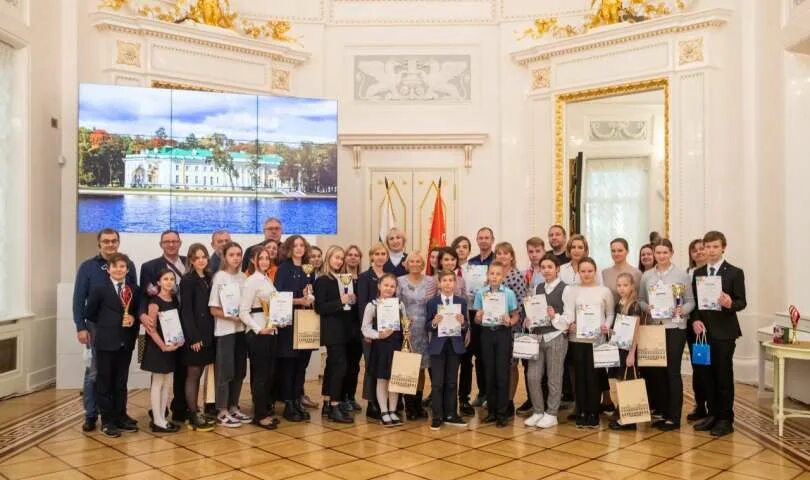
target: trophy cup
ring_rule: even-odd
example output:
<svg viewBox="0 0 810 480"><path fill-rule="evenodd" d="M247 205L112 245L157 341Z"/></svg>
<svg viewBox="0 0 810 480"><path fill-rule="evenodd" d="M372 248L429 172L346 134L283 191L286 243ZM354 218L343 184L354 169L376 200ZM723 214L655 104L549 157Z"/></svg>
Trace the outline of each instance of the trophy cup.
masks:
<svg viewBox="0 0 810 480"><path fill-rule="evenodd" d="M683 306L684 294L686 286L681 283L677 283L672 285L672 290L675 302L675 307ZM681 323L683 320L679 314L678 316L673 317L674 323Z"/></svg>
<svg viewBox="0 0 810 480"><path fill-rule="evenodd" d="M401 322L402 326L403 338L402 351L407 353L410 352L410 321L403 311L401 315Z"/></svg>
<svg viewBox="0 0 810 480"><path fill-rule="evenodd" d="M349 295L349 287L353 279L351 274L338 274L339 281L342 286L344 295ZM343 310L346 311L352 310L349 303L343 305Z"/></svg>
<svg viewBox="0 0 810 480"><path fill-rule="evenodd" d="M129 308L133 297L131 289L124 285L119 296L121 302L124 309L124 313L122 319L122 327L131 327L134 323L134 319L130 313L129 315Z"/></svg>
<svg viewBox="0 0 810 480"><path fill-rule="evenodd" d="M273 328L272 321L270 317L270 305L269 298L264 298L263 296L259 296L258 299L260 303L262 311L265 321L265 328Z"/></svg>
<svg viewBox="0 0 810 480"><path fill-rule="evenodd" d="M795 305L789 305L789 314L791 322L792 327L790 344L799 344L798 335L798 324L801 318L800 313Z"/></svg>
<svg viewBox="0 0 810 480"><path fill-rule="evenodd" d="M312 284L312 280L311 276L314 271L314 265L306 263L302 265L302 269L307 278L307 284L304 290L304 296L312 298L313 297Z"/></svg>

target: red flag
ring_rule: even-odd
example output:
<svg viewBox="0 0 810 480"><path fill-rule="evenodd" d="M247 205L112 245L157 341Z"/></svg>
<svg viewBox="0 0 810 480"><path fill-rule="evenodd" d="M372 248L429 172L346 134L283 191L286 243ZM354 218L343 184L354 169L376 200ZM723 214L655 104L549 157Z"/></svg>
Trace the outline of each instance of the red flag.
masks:
<svg viewBox="0 0 810 480"><path fill-rule="evenodd" d="M442 247L446 246L446 222L441 194L441 179L440 177L437 190L437 194L434 206L429 242L429 249L436 247Z"/></svg>

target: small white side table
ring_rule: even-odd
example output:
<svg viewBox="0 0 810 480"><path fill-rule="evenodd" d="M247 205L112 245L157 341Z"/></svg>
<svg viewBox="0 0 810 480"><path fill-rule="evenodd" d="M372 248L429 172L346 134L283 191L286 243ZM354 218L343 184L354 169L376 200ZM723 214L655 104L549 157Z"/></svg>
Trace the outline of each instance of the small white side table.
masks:
<svg viewBox="0 0 810 480"><path fill-rule="evenodd" d="M775 344L769 342L764 344L765 350L773 356L773 370L774 374L773 389L774 394L773 399L772 409L774 417L774 424L778 425L778 433L781 438L783 434L784 420L789 417L797 417L810 418L810 411L794 409L786 409L784 406L784 377L785 363L787 359L800 360L810 360L810 345L806 342L798 344Z"/></svg>

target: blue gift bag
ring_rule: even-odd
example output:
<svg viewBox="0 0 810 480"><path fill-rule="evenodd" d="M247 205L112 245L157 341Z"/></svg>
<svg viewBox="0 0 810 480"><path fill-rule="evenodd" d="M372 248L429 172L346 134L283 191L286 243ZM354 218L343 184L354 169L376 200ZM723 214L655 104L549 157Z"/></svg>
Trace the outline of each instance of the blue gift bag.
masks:
<svg viewBox="0 0 810 480"><path fill-rule="evenodd" d="M695 365L701 365L706 366L711 365L711 353L710 346L707 342L705 331L703 334L698 336L696 341L692 349L692 363Z"/></svg>

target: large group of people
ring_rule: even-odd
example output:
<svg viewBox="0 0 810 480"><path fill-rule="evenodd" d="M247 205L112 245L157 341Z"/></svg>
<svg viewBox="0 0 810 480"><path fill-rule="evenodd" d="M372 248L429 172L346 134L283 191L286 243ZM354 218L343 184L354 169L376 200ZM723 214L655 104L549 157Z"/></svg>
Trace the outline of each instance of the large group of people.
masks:
<svg viewBox="0 0 810 480"><path fill-rule="evenodd" d="M368 269L363 269L363 252L358 246L318 248L298 234L282 238L282 222L272 217L264 223L265 240L244 250L224 229L212 233L210 248L195 242L182 257L180 233L169 229L160 235L161 256L142 265L139 278L129 257L119 252L119 232L107 228L97 234L99 254L83 263L77 271L73 309L78 341L86 346L89 360L84 380L85 431L95 430L100 414L102 433L113 437L138 430L137 421L127 414L127 378L136 343L143 342L141 368L151 373L150 430L175 433L184 423L190 429L209 432L216 426L232 428L248 423L275 430L280 421L305 422L320 405L322 416L333 422L350 423L361 409L357 391L360 384L368 418L394 428L407 420L430 419L430 428L461 427L481 408L481 421L504 427L518 414L527 428L549 428L557 425L561 410L571 408L568 417L579 428L598 428L603 414L610 429L637 428L623 423L611 399L609 379L636 368L639 325L664 325L667 366L639 368L646 382L653 427L667 431L681 428L683 403L682 356L704 334L711 348L710 365L693 365L694 410L686 416L695 428L721 437L733 431L733 358L735 342L741 333L736 313L746 307L743 271L725 261L726 237L714 230L690 243L688 269L672 264L673 243L655 234L639 250L639 266L628 264L629 244L619 237L609 244L613 265L600 270L590 255L587 238L553 224L546 238L533 237L524 242L530 265L519 269L514 245L496 241L493 230L484 226L474 236L478 254L472 255L473 241L463 236L427 252L407 251L404 232L395 228L368 250ZM288 322L269 323L267 299L276 292L291 292L294 311L312 309L320 316L320 344L327 350L319 405L304 392L305 375L314 350L295 348L294 327L298 314ZM416 394L401 396L390 388L395 354L407 339L410 352L422 355ZM632 341L619 346L620 366L610 369L594 367L594 345L607 342L616 322L636 319ZM698 277L719 275L722 288L716 310L697 307ZM528 334L536 340L537 352L531 358L513 359L514 338ZM673 284L684 288L668 311L653 309L654 297L673 290ZM160 318L179 318L183 340L178 341L162 330ZM240 392L248 375L253 406L251 415L240 408ZM543 296L541 316L528 315L527 305L537 296ZM200 385L213 378L213 397L200 401ZM528 398L518 407L514 399L522 376ZM578 328L597 319L594 335L582 335ZM138 339L141 324L147 334Z"/></svg>

